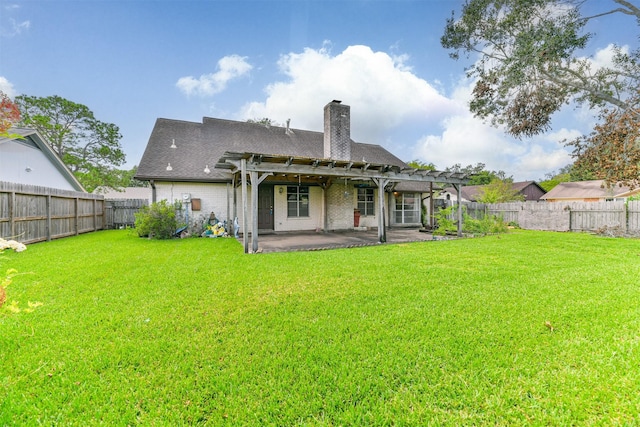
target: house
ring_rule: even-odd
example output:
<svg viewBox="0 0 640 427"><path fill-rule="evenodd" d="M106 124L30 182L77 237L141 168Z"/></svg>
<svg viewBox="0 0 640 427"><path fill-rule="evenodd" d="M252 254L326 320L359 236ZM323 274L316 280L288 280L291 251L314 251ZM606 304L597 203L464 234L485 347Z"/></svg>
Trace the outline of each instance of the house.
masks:
<svg viewBox="0 0 640 427"><path fill-rule="evenodd" d="M520 195L524 196L524 201L538 201L545 194L545 190L538 184L534 181L512 182L512 189L516 191ZM475 185L473 186L463 186L461 189L461 197L462 201L471 202L477 202L482 196L482 189L486 186L482 185ZM449 187L444 189L439 198L449 199L457 197L457 194L455 188Z"/></svg>
<svg viewBox="0 0 640 427"><path fill-rule="evenodd" d="M46 187L65 190L84 192L83 187L54 151L46 140L40 133L33 129L14 128L9 131L10 137L0 137L0 181Z"/></svg>
<svg viewBox="0 0 640 427"><path fill-rule="evenodd" d="M604 180L592 180L590 181L568 182L560 183L543 196L541 199L551 202L596 202L626 200L628 197L640 194L640 188L630 189L632 188L618 184L608 188Z"/></svg>
<svg viewBox="0 0 640 427"><path fill-rule="evenodd" d="M143 200L141 199L151 200L151 188L147 187L128 187L115 189L106 187L98 187L92 192L95 194L100 194L104 196L105 200L109 200L136 199Z"/></svg>
<svg viewBox="0 0 640 427"><path fill-rule="evenodd" d="M468 177L461 173L447 173L409 168L404 162L379 145L354 142L350 136L350 106L333 100L324 107L324 133L290 128L289 123L283 127L265 124L206 118L200 123L166 119L157 119L137 170L136 179L150 182L153 202L165 199L170 202L181 204L189 221L205 221L213 214L220 220L231 224L236 217L248 252L246 237L251 233L253 250L257 250L257 234L265 232L316 230L331 231L377 226L380 241L385 241L385 226L419 226L421 222L421 195L429 191L435 181L457 186L468 182Z"/></svg>

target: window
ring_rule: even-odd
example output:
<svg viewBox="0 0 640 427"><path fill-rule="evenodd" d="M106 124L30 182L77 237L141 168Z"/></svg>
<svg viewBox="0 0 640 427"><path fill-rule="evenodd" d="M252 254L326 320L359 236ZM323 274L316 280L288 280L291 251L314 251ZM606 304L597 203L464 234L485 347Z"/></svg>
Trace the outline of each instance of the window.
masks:
<svg viewBox="0 0 640 427"><path fill-rule="evenodd" d="M420 223L420 200L419 193L399 193L395 195L395 221L397 224Z"/></svg>
<svg viewBox="0 0 640 427"><path fill-rule="evenodd" d="M288 217L309 217L309 186L289 186L287 189L287 207Z"/></svg>
<svg viewBox="0 0 640 427"><path fill-rule="evenodd" d="M357 207L360 212L362 216L374 216L375 214L374 192L373 188L357 188Z"/></svg>

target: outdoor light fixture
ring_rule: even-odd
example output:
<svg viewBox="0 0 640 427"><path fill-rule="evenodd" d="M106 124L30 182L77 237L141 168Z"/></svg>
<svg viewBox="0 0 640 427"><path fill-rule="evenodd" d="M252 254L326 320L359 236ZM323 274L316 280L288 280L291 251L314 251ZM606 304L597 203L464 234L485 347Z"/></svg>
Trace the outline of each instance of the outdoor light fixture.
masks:
<svg viewBox="0 0 640 427"><path fill-rule="evenodd" d="M204 173L209 174L211 171L208 166L207 164L204 169Z"/></svg>
<svg viewBox="0 0 640 427"><path fill-rule="evenodd" d="M167 172L168 171L174 170L173 169L170 163L169 162L166 168Z"/></svg>
<svg viewBox="0 0 640 427"><path fill-rule="evenodd" d="M175 139L172 139L172 143L170 147L170 148L174 149L178 147L176 146L175 142Z"/></svg>
<svg viewBox="0 0 640 427"><path fill-rule="evenodd" d="M283 188L281 185L279 188L279 193L282 194L283 192Z"/></svg>

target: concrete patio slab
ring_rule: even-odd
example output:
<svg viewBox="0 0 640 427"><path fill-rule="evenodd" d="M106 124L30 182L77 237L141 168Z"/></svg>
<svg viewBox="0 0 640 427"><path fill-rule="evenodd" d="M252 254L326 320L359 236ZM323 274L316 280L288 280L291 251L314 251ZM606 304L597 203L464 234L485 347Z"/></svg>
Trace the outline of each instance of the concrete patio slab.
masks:
<svg viewBox="0 0 640 427"><path fill-rule="evenodd" d="M317 232L311 231L267 233L258 235L258 252L265 253L276 252L309 251L379 245L377 228L366 230L338 231L325 233L321 231ZM413 228L389 228L387 232L387 244L392 244L435 240L432 234ZM251 247L251 239L249 235L249 247ZM242 236L238 239L242 244Z"/></svg>

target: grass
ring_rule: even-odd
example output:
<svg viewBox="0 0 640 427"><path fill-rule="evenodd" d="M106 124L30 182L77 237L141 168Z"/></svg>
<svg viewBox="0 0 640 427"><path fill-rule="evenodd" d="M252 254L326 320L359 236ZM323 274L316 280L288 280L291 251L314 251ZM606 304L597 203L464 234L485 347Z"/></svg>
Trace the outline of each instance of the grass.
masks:
<svg viewBox="0 0 640 427"><path fill-rule="evenodd" d="M43 302L32 313L0 311L0 425L321 425L639 425L640 419L640 242L587 235L523 231L482 238L381 246L320 252L243 255L241 245L232 239L197 239L150 241L121 230L95 233L34 245L21 254L5 252L0 261L0 269L14 268L25 274L15 277L7 292L10 300Z"/></svg>

